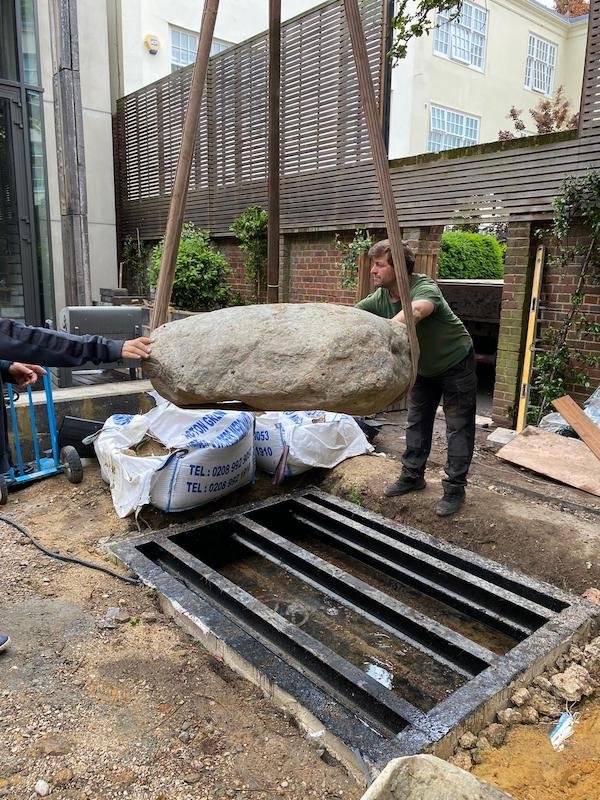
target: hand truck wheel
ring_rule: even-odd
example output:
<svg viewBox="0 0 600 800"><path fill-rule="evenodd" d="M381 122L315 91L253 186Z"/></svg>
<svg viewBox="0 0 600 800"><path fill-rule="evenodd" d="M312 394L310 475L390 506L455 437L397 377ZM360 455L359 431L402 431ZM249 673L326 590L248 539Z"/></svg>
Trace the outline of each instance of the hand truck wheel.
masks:
<svg viewBox="0 0 600 800"><path fill-rule="evenodd" d="M0 505L5 505L8 501L8 486L4 475L0 474Z"/></svg>
<svg viewBox="0 0 600 800"><path fill-rule="evenodd" d="M60 463L64 473L69 481L74 484L80 483L83 478L83 466L79 455L76 449L69 445L62 448L60 452Z"/></svg>

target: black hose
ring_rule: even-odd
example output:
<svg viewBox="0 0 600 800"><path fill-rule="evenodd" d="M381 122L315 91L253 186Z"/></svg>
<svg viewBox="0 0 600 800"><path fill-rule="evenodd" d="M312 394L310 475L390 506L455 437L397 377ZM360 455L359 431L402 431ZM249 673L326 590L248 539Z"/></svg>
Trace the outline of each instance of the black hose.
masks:
<svg viewBox="0 0 600 800"><path fill-rule="evenodd" d="M130 584L136 585L140 585L140 581L136 578L131 578L106 567L74 557L64 555L55 551L49 550L44 546L26 529L18 523L5 516L0 515L0 521L14 528L24 535L42 552L49 557L65 562L75 564L103 572Z"/></svg>

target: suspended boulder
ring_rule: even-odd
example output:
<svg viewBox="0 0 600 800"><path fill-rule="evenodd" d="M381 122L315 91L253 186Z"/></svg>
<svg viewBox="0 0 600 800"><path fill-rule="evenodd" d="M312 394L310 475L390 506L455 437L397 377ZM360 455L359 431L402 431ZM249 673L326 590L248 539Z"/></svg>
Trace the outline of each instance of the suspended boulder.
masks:
<svg viewBox="0 0 600 800"><path fill-rule="evenodd" d="M152 356L144 363L144 370L161 396L182 407L207 406L229 401L239 401L249 408L266 411L307 410L317 409L360 415L376 413L402 397L408 390L411 372L409 344L404 326L352 307L329 304L275 304L235 307L197 315L163 325L153 332Z"/></svg>

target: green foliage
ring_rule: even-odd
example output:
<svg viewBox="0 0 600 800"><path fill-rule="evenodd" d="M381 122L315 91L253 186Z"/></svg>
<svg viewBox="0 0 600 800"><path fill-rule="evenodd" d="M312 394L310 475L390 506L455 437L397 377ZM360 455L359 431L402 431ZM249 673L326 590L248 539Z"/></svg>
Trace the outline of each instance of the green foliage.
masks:
<svg viewBox="0 0 600 800"><path fill-rule="evenodd" d="M448 231L443 234L439 260L438 278L469 279L501 279L503 275L503 259L502 248L494 236L487 234L458 231Z"/></svg>
<svg viewBox="0 0 600 800"><path fill-rule="evenodd" d="M416 0L399 0L395 8L395 14L392 21L392 26L394 33L394 40L389 55L396 60L405 58L409 41L414 38L418 38L425 34L429 35L434 25L433 12L446 11L450 19L454 19L459 16L462 5L462 0Z"/></svg>
<svg viewBox="0 0 600 800"><path fill-rule="evenodd" d="M230 231L236 236L240 250L245 253L245 271L247 279L254 287L257 299L261 290L266 284L267 247L267 236L268 214L261 206L255 204L248 207L230 226Z"/></svg>
<svg viewBox="0 0 600 800"><path fill-rule="evenodd" d="M177 258L171 301L173 305L180 309L193 311L210 310L227 306L230 299L230 291L226 279L230 271L228 263L222 254L215 249L210 242L208 232L197 229L192 223L184 223ZM164 244L164 238L152 251L151 260L150 283L153 288L157 285Z"/></svg>
<svg viewBox="0 0 600 800"><path fill-rule="evenodd" d="M346 490L345 495L347 500L361 507L365 506L364 505L364 500L361 491L356 486L351 486Z"/></svg>
<svg viewBox="0 0 600 800"><path fill-rule="evenodd" d="M537 425L542 416L550 410L552 400L563 396L573 384L589 390L590 384L587 368L600 364L600 357L572 346L568 343L576 338L584 340L589 337L598 339L600 335L600 325L586 316L581 310L586 287L600 282L600 173L592 171L580 178L567 177L554 201L554 218L551 232L557 252L552 265L564 271L577 257L582 259L575 289L570 297L569 307L559 327L550 327L546 330L544 344L534 361L528 415L528 421ZM586 248L570 245L569 236L575 223L584 225L592 238Z"/></svg>
<svg viewBox="0 0 600 800"><path fill-rule="evenodd" d="M147 245L137 237L133 237L129 236L124 240L121 258L123 266L123 284L132 295L147 295L149 291L148 268L149 249Z"/></svg>
<svg viewBox="0 0 600 800"><path fill-rule="evenodd" d="M373 239L367 230L361 229L357 229L351 242L347 243L342 241L336 233L335 244L336 249L342 253L342 257L339 264L340 268L340 288L356 289L360 256L368 251L373 243Z"/></svg>

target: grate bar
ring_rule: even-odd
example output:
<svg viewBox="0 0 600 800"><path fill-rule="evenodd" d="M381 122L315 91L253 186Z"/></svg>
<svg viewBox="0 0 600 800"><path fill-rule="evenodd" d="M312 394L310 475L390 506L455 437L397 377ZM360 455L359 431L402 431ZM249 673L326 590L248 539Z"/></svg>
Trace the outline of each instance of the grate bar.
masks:
<svg viewBox="0 0 600 800"><path fill-rule="evenodd" d="M296 498L293 503L336 524L336 533L338 526L342 526L344 536L358 535L359 539L368 541L373 547L373 552L390 555L396 561L403 562L423 573L441 580L468 600L476 598L479 603L489 609L501 614L508 619L522 623L530 630L535 630L553 616L553 611L522 596L495 585L484 579L474 577L471 573L444 560L423 552L408 544L399 542L391 536L375 531L369 526L330 510L324 510L307 498Z"/></svg>
<svg viewBox="0 0 600 800"><path fill-rule="evenodd" d="M497 661L497 656L492 652L359 579L295 544L267 528L245 517L239 516L234 521L245 530L247 535L236 533L232 537L262 556L268 558L275 558L276 562L316 588L332 596L440 663L469 678L479 673Z"/></svg>
<svg viewBox="0 0 600 800"><path fill-rule="evenodd" d="M418 728L429 730L424 714L408 702L399 697L333 651L281 616L247 592L167 538L154 544L166 557L157 556L152 559L165 569L173 561L171 573L180 580L190 579L195 589L199 586L236 616L252 626L255 635L266 640L270 649L277 648L278 654L288 661L292 657L301 672L310 672L312 677L326 683L326 689L347 707L350 700L355 712L379 729L395 735L409 723Z"/></svg>
<svg viewBox="0 0 600 800"><path fill-rule="evenodd" d="M393 524L373 513L349 503L338 499L334 502L329 495L314 489L304 495L307 499L316 503L320 508L332 510L344 517L357 520L375 531L391 536L397 542L414 547L420 552L428 553L444 562L458 567L469 574L488 581L494 588L498 586L508 590L521 598L526 598L553 612L560 612L569 605L569 598L556 596L561 593L555 587L538 584L534 587L525 576L516 577L505 570L498 569L499 565L491 566L488 560L474 553L466 553L445 542L443 543L424 533L397 523Z"/></svg>
<svg viewBox="0 0 600 800"><path fill-rule="evenodd" d="M357 558L363 562L380 570L403 583L411 586L484 623L520 641L547 621L543 619L536 627L530 627L493 610L447 587L442 580L436 581L404 566L384 556L374 548L356 543L353 539L331 530L300 513L293 512L293 517L299 522L322 537L334 543L341 549Z"/></svg>

